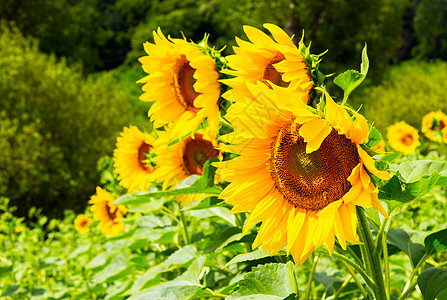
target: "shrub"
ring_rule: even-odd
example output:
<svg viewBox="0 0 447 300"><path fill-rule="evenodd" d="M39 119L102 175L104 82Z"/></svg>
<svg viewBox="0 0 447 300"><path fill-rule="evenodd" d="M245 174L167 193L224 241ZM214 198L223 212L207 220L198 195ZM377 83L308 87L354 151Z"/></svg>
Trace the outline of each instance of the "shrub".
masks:
<svg viewBox="0 0 447 300"><path fill-rule="evenodd" d="M380 85L364 90L362 99L355 99L357 103L365 103L363 112L369 120L374 121L376 126L382 133L386 133L386 128L392 124L403 120L416 128L420 129L423 116L429 112L441 109L442 111L447 112L447 105L446 96L442 84L447 81L447 63L439 61L433 63L425 62L410 61L393 67Z"/></svg>
<svg viewBox="0 0 447 300"><path fill-rule="evenodd" d="M80 70L67 67L64 61L57 62L55 57L40 53L36 42L22 37L17 30L1 26L0 33L0 106L3 110L1 126L4 130L3 134L10 140L9 145L3 146L9 154L0 156L0 165L8 165L8 170L2 173L2 194L18 202L19 209L24 213L32 205L42 206L46 213L62 211L66 206L80 210L93 192L99 177L96 166L99 157L112 152L118 132L131 122L134 110L130 96L118 88L112 75L106 74L97 78L83 77ZM22 174L18 183L14 174Z"/></svg>

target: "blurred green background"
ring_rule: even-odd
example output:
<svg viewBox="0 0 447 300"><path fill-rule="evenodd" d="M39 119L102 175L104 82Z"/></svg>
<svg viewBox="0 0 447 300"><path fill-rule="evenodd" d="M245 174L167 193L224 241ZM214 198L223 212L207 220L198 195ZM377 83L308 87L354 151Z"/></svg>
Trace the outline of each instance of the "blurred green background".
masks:
<svg viewBox="0 0 447 300"><path fill-rule="evenodd" d="M10 198L19 208L19 214L25 214L31 206L42 207L45 214L60 217L66 207L81 212L100 181L97 163L100 157L112 154L118 133L126 126L133 124L143 129L151 129L146 116L149 105L138 100L141 87L134 82L144 76L137 58L144 55L143 42L152 40L152 31L159 27L168 35L200 41L206 32L211 34L210 43L218 48L227 47L223 54L231 54L235 36L246 38L241 27L246 24L261 28L263 23L269 22L277 24L298 38L305 29L305 43L312 41L311 51L317 54L329 50L323 57L321 69L324 74L339 73L350 68L359 68L361 50L366 42L370 59L370 72L366 82L351 95L350 104L356 108L362 106L361 110L383 133L390 124L403 120L419 129L423 115L429 112L440 109L447 113L447 104L444 87L447 78L447 0L340 0L314 1L216 0L212 1L170 0L161 1L147 0L2 0L0 11L0 195ZM341 90L329 83L336 98L341 96Z"/></svg>

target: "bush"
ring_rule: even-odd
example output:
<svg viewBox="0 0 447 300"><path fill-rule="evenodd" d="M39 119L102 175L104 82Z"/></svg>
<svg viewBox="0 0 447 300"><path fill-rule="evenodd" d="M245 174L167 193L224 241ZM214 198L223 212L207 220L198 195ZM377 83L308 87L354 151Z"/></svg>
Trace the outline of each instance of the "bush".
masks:
<svg viewBox="0 0 447 300"><path fill-rule="evenodd" d="M411 61L393 67L380 85L364 90L362 99L353 99L359 101L354 103L364 103L364 107L363 112L369 120L375 121L375 126L384 134L387 127L395 123L403 120L416 128L420 128L423 116L429 112L439 110L447 112L447 104L445 92L441 84L447 81L447 63L439 61L434 63Z"/></svg>
<svg viewBox="0 0 447 300"><path fill-rule="evenodd" d="M99 176L96 166L98 160L101 156L112 153L118 132L130 123L134 112L130 96L118 88L112 75L106 74L95 79L91 77L83 78L80 69L68 68L64 61L58 63L54 57L39 53L37 42L22 38L18 30L0 26L0 106L4 111L1 116L2 140L3 136L9 140L8 144L2 146L1 166L8 166L7 171L2 171L2 194L18 203L19 210L23 213L32 205L42 206L46 213L62 211L62 208L69 207L80 210L94 191ZM18 182L16 175L20 174Z"/></svg>

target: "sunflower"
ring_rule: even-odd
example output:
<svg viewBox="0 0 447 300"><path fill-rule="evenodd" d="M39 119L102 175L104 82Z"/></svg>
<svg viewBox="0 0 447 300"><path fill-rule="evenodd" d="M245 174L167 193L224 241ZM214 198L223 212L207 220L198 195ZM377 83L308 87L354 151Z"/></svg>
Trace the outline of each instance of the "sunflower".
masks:
<svg viewBox="0 0 447 300"><path fill-rule="evenodd" d="M129 128L125 127L121 135L117 139L117 144L114 153L115 162L114 164L115 170L121 185L128 189L129 192L134 192L137 190L146 191L151 186L152 174L155 168L155 166L149 158L150 154L153 154L153 149L155 138L148 134L141 132L136 126L130 126Z"/></svg>
<svg viewBox="0 0 447 300"><path fill-rule="evenodd" d="M228 66L231 70L223 70L222 72L236 77L220 81L225 84L233 88L222 96L233 102L246 97L253 99L255 95L251 95L246 83L255 83L259 80L271 88L272 84L277 86L288 87L303 94L302 100L306 103L310 100L309 92L313 86L308 66L302 54L304 50L304 44L300 43L300 50L295 46L290 38L282 29L275 25L271 24L263 24L270 31L275 41L266 34L260 30L249 26L244 26L244 31L250 41L249 43L236 37L236 41L238 46L234 48L235 55L227 56Z"/></svg>
<svg viewBox="0 0 447 300"><path fill-rule="evenodd" d="M185 179L192 175L202 175L203 171L203 167L206 161L211 158L220 156L220 151L217 150L218 146L217 140L209 135L204 130L200 130L191 137L190 136L176 144L163 148L160 147L160 152L156 158L157 165L159 166L154 173L154 178L158 181L163 183L163 189L177 185ZM191 201L200 199L200 195L193 196L186 195L176 197L183 205L189 205ZM163 143L169 134L160 134L159 143Z"/></svg>
<svg viewBox="0 0 447 300"><path fill-rule="evenodd" d="M422 131L426 137L433 141L438 142L444 141L444 143L447 143L447 115L440 111L430 112L423 118L422 123Z"/></svg>
<svg viewBox="0 0 447 300"><path fill-rule="evenodd" d="M84 234L90 231L90 229L88 226L91 222L92 224L92 220L85 215L83 214L79 214L74 221L75 228L79 233Z"/></svg>
<svg viewBox="0 0 447 300"><path fill-rule="evenodd" d="M127 209L122 205L114 205L115 198L111 194L105 190L97 186L96 190L96 194L91 197L89 204L92 204L91 210L94 214L94 220L100 220L99 228L105 235L110 236L115 236L124 231L124 223L120 222L127 213Z"/></svg>
<svg viewBox="0 0 447 300"><path fill-rule="evenodd" d="M355 205L367 208L374 207L387 217L387 213L378 199L378 189L374 186L369 173L383 179L389 179L391 174L376 169L373 160L361 146L368 140L369 131L366 119L355 111L348 112L344 107L336 104L327 93L325 97L326 103L324 112L318 111L304 104L299 94L289 89L275 87L271 90L261 82L256 85L247 84L250 91L257 96L258 103L251 101L251 106L239 101L230 107L227 116L236 131L223 137L223 141L229 144L221 146L222 150L240 155L232 160L216 163L220 177L230 183L219 196L234 206L232 213L251 211L244 228L245 233L253 224L263 221L253 245L253 249L261 245L273 255L286 246L297 264L301 264L315 248L323 245L332 253L336 236L342 248L346 249L346 243L360 243L356 230L357 222Z"/></svg>
<svg viewBox="0 0 447 300"><path fill-rule="evenodd" d="M148 113L150 118L154 123L156 128L174 122L172 130L173 139L180 138L189 133L193 133L202 122L207 119L209 130L214 136L217 132L220 117L218 103L220 96L220 85L217 80L219 76L213 59L202 52L198 47L180 39L166 38L159 28L154 34L155 44L145 42L144 49L148 55L139 59L145 72L150 74L137 82L146 83L143 87L144 94L139 98L144 101L155 101Z"/></svg>
<svg viewBox="0 0 447 300"><path fill-rule="evenodd" d="M389 145L398 152L402 152L403 154L408 155L414 152L417 147L421 144L419 141L419 136L418 132L415 128L408 124L403 121L395 124L388 127L387 132L387 136Z"/></svg>

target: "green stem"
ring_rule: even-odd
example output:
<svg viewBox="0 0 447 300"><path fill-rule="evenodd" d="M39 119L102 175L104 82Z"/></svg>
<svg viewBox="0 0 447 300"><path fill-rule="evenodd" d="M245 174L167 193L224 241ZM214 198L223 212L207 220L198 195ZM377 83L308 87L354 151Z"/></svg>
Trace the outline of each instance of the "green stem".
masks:
<svg viewBox="0 0 447 300"><path fill-rule="evenodd" d="M365 299L368 299L368 295L369 297L370 295L365 289L363 285L358 278L354 271L346 262L342 261L341 261L344 266L348 271L358 287L362 294Z"/></svg>
<svg viewBox="0 0 447 300"><path fill-rule="evenodd" d="M161 209L162 209L162 213L176 221L178 223L180 223L180 220L175 216L173 212L166 207L164 206L162 206Z"/></svg>
<svg viewBox="0 0 447 300"><path fill-rule="evenodd" d="M350 272L352 270L351 275L355 274L351 267L362 277L365 282L372 290L376 288L374 283L368 275L361 267L351 260L343 255L333 252L332 255L333 256L341 260L341 261ZM355 275L353 279L356 279Z"/></svg>
<svg viewBox="0 0 447 300"><path fill-rule="evenodd" d="M308 300L310 296L312 288L312 284L314 275L315 273L316 267L320 258L319 253L316 253L316 256L314 257L311 269L309 276L308 282L307 284L306 295L305 299Z"/></svg>
<svg viewBox="0 0 447 300"><path fill-rule="evenodd" d="M347 247L346 251L350 254L359 265L362 265L363 263L362 261L352 249L348 246Z"/></svg>
<svg viewBox="0 0 447 300"><path fill-rule="evenodd" d="M288 261L286 265L289 273L289 275L293 280L292 285L293 283L293 290L298 300L299 294L298 285L295 271L295 266L293 262L292 261Z"/></svg>
<svg viewBox="0 0 447 300"><path fill-rule="evenodd" d="M334 296L334 300L340 299L339 298L339 297L344 288L347 286L351 279L353 279L353 275L350 275L343 283L337 291L335 295Z"/></svg>
<svg viewBox="0 0 447 300"><path fill-rule="evenodd" d="M362 207L357 206L356 209L359 222L359 235L362 242L364 242L362 254L366 264L369 266L370 274L375 284L374 289L375 298L379 300L386 299L387 295L386 294L382 269L380 261L380 253L375 253L375 247L373 238L368 222L366 215Z"/></svg>
<svg viewBox="0 0 447 300"><path fill-rule="evenodd" d="M404 288L402 296L398 300L403 299L410 294L411 294L414 288L417 283L417 281L414 281L413 283L413 279L417 273L419 268L422 267L422 266L429 257L429 255L425 254L420 260L416 266L413 270Z"/></svg>
<svg viewBox="0 0 447 300"><path fill-rule="evenodd" d="M185 245L191 244L190 243L190 241L187 230L186 218L185 217L182 209L181 208L181 204L179 204L179 210L180 222L179 224L182 229L183 237L184 237Z"/></svg>
<svg viewBox="0 0 447 300"><path fill-rule="evenodd" d="M389 222L387 222L388 226L385 231L382 238L382 246L384 262L385 282L385 289L387 297L387 299L390 299L391 295L390 286L390 273L389 260L388 253L387 242L386 242L389 229L390 229L390 226L391 218Z"/></svg>

